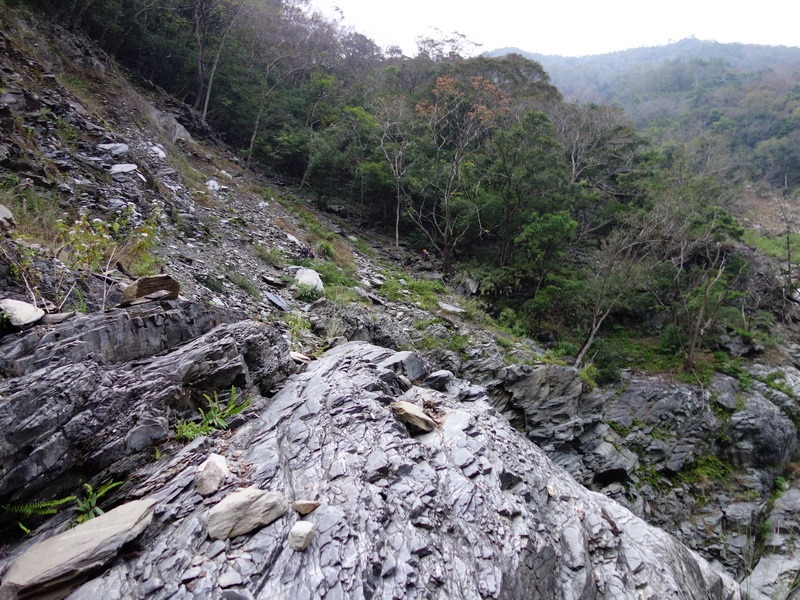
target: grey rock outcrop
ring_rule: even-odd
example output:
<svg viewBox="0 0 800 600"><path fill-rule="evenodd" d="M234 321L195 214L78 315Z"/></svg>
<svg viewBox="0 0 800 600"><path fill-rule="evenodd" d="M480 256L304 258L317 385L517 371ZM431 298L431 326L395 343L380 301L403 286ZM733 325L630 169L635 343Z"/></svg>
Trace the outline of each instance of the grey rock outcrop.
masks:
<svg viewBox="0 0 800 600"><path fill-rule="evenodd" d="M399 375L378 365L394 356L392 351L360 343L344 343L291 378L259 415L238 429L226 443L246 475L241 484L264 490L291 490L298 498L317 497L324 502L304 519L314 524L314 542L301 554L288 547L288 537L298 519L293 511L284 514L271 524L223 543L209 539L205 523L206 509L190 484L194 475L192 444L162 464L146 465L137 473L132 495L153 494L163 505L139 554L126 557L73 592L71 600L95 599L220 597L234 590L238 598L360 598L383 597L422 598L676 598L739 599L739 587L665 532L652 527L606 497L585 490L514 429L483 399L463 404L446 394L418 387L407 389L439 414L442 425L430 433L413 437L392 415L388 403L402 394L390 383Z"/></svg>
<svg viewBox="0 0 800 600"><path fill-rule="evenodd" d="M232 322L237 315L213 310L187 302L174 302L142 309L119 310L78 317L44 331L34 331L22 336L5 336L0 346L0 387L0 499L25 500L56 481L63 491L79 488L79 471L89 466L94 474L108 468L129 469L147 459L146 448L165 440L169 434L168 414L186 411L198 398L192 398L192 390L225 390L232 386L254 388L264 394L295 369L279 331L253 321Z"/></svg>
<svg viewBox="0 0 800 600"><path fill-rule="evenodd" d="M800 544L797 539L800 534L800 489L793 488L780 493L768 518L768 534L764 542L766 551L761 557L751 573L742 583L743 589L747 590L752 600L771 600L775 598L790 598L789 592L796 589L796 575L800 568Z"/></svg>
<svg viewBox="0 0 800 600"><path fill-rule="evenodd" d="M752 394L747 399L742 408L731 416L728 426L728 435L730 439L730 448L731 462L738 467L778 468L790 461L795 454L798 446L797 430L794 424L778 407L758 395Z"/></svg>

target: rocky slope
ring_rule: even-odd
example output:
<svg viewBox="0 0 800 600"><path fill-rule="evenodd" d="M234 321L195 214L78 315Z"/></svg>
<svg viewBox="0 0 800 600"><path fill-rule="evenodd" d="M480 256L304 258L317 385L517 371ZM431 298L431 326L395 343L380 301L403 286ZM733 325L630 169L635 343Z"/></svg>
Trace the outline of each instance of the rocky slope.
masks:
<svg viewBox="0 0 800 600"><path fill-rule="evenodd" d="M541 363L541 348L485 328L474 304L443 290L437 304L427 295L437 274L391 244L336 216L319 214L290 188L247 172L224 148L210 141L192 116L155 90L134 89L113 63L79 38L23 20L5 21L1 38L0 189L21 222L41 210L138 225L157 222L158 245L148 253L152 265L180 281L182 298L117 308L132 278L123 265L75 270L71 244L52 250L15 237L10 219L2 220L4 260L0 265L0 297L30 303L32 293L49 314L0 338L0 503L12 506L79 493L84 482L125 481L103 501L104 509L150 498L122 515L129 528L78 560L32 575L25 562L43 557L35 544L65 529L74 512L67 509L19 541L13 511L4 516L7 557L0 563L8 597L56 586L76 597L484 597L601 598L637 597L736 598L743 589L756 598L786 595L800 566L792 522L800 509L788 465L796 453L800 374L791 364L752 366L756 380L749 390L719 374L708 389L629 371L622 387L589 391L572 367ZM233 385L252 398L251 407L222 430L185 445L174 438L177 419L197 419L197 409ZM304 248L320 240L330 255L304 265L322 270L329 297L314 301L290 288ZM284 547L308 542L286 505L295 499L322 503L307 517L316 535L302 552ZM214 452L227 463L210 495L196 492L196 470ZM257 514L254 529L228 540L219 521L232 504L231 514ZM416 409L437 425L426 435L400 420ZM299 375L290 349L318 357ZM246 490L253 487L282 494L269 497ZM753 573L740 588L732 581ZM37 273L33 283L19 274Z"/></svg>

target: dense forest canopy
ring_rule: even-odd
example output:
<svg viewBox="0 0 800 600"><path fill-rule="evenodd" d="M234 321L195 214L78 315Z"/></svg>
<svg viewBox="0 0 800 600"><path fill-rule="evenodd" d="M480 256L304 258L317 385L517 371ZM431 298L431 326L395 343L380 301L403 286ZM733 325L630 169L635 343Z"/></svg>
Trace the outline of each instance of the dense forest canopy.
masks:
<svg viewBox="0 0 800 600"><path fill-rule="evenodd" d="M646 69L618 66L634 58L618 52L616 66L591 69L582 62L559 62L559 88L567 70L584 77L573 79L570 95L583 84L593 97L566 101L540 62L517 53L464 57L464 38L420 39L416 56L404 56L397 48L381 49L373 41L314 12L304 0L0 0L43 11L55 25L85 32L140 79L160 87L191 107L248 165L294 182L313 195L320 206L345 206L351 218L392 232L398 242L434 249L446 277L473 276L499 322L523 334L562 340L562 351L575 357L578 366L592 362L600 367L599 378L611 379L629 348L618 346L620 327L652 339L655 330L660 354L676 358L691 373L722 331L753 337L764 331L776 306L792 296L792 236L786 220L787 277L776 294L746 292L752 269L748 248L739 243L746 231L726 208L741 184L750 183L786 202L795 201L800 180L800 63L732 46L730 55L714 58L684 54L656 60Z"/></svg>

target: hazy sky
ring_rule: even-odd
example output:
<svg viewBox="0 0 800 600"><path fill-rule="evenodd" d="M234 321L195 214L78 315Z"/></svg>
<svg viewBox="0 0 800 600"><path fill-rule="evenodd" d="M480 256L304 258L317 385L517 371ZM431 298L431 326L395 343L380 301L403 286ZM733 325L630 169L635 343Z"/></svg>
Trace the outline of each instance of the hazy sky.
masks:
<svg viewBox="0 0 800 600"><path fill-rule="evenodd" d="M472 0L311 0L313 5L329 16L337 6L344 16L342 23L370 37L380 46L399 45L409 56L415 53L415 37L422 35L434 37L436 27L447 34L457 31L472 41L482 44L479 52L502 47L516 47L529 52L574 56L603 53L643 46L661 45L691 36L706 40L777 45L800 46L800 2L796 0L680 0L653 2L642 0L550 0L543 1L493 0L478 3Z"/></svg>

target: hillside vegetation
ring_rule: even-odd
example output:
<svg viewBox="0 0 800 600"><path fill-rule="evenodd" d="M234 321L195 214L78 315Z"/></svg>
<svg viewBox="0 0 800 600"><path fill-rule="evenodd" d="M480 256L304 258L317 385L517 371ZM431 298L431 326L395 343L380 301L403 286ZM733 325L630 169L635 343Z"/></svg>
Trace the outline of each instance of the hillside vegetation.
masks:
<svg viewBox="0 0 800 600"><path fill-rule="evenodd" d="M640 112L607 104L566 101L540 62L517 55L465 58L461 38L421 40L415 57L379 49L371 40L314 14L302 0L3 0L4 5L44 11L53 26L84 32L130 69L131 78L166 91L184 103L184 124L196 133L216 136L236 150L242 165L258 168L313 195L318 208L336 211L351 221L386 232L415 251L429 248L446 279L473 278L495 320L515 333L548 342L557 356L571 356L578 367L592 364L599 382L615 380L625 362L678 373L702 383L720 363L720 335L774 343L777 324L787 320L794 290L794 218L790 203L800 179L797 147L798 92L790 71L744 73L759 57L730 68L722 61L679 57L644 74L606 101L619 105L623 93ZM772 230L751 230L737 204L744 183L761 186L758 193L784 208ZM776 281L766 277L753 247L768 248L784 266Z"/></svg>

